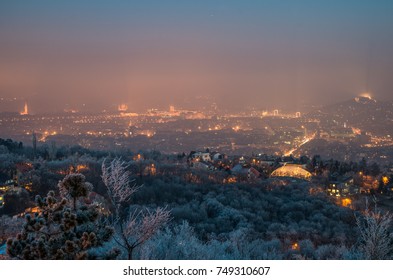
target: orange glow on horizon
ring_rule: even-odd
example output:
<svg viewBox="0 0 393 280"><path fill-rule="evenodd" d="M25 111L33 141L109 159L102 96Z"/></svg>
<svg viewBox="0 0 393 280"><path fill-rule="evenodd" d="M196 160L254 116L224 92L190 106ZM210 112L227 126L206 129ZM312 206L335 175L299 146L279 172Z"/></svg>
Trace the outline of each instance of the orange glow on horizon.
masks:
<svg viewBox="0 0 393 280"><path fill-rule="evenodd" d="M123 112L124 112L128 110L128 106L127 105L123 103L123 104L118 105L118 111Z"/></svg>
<svg viewBox="0 0 393 280"><path fill-rule="evenodd" d="M361 94L360 93L360 97L362 97L367 98L371 100L372 98L371 94L369 92L365 92Z"/></svg>

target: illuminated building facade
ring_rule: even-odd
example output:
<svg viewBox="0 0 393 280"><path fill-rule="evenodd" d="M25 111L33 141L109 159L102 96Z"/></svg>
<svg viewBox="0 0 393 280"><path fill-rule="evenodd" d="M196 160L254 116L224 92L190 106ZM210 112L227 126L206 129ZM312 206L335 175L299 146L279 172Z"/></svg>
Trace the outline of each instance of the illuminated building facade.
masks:
<svg viewBox="0 0 393 280"><path fill-rule="evenodd" d="M293 164L287 164L277 169L272 172L271 177L290 177L310 181L312 176L310 172L304 169L301 165Z"/></svg>

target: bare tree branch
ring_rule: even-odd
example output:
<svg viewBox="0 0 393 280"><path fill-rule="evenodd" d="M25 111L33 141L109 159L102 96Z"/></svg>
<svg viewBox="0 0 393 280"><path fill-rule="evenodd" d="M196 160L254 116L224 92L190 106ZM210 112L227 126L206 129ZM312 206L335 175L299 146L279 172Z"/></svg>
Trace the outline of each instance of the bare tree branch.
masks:
<svg viewBox="0 0 393 280"><path fill-rule="evenodd" d="M365 255L366 259L377 260L381 260L388 259L392 250L392 235L390 229L393 220L393 216L390 212L382 213L375 207L374 211L370 211L366 201L366 209L362 216L356 216L356 222L360 233L360 237L361 249Z"/></svg>
<svg viewBox="0 0 393 280"><path fill-rule="evenodd" d="M130 181L130 173L127 169L128 165L123 161L119 158L116 158L107 165L105 159L102 165L102 179L107 188L108 193L112 202L115 206L130 199L133 193L135 193L142 186L138 186L135 184L131 185L132 181Z"/></svg>
<svg viewBox="0 0 393 280"><path fill-rule="evenodd" d="M115 211L112 215L114 223L114 227L118 235L123 240L115 240L121 247L127 251L128 258L132 260L132 254L134 249L142 244L149 239L165 224L170 220L170 212L165 208L158 208L153 211L146 209L143 211L134 210L127 216L120 215L120 208L123 203L129 201L132 195L142 187L135 184L131 185L132 181L130 181L130 173L127 169L128 165L119 158L116 158L107 165L105 160L102 165L102 179L107 188L107 192Z"/></svg>

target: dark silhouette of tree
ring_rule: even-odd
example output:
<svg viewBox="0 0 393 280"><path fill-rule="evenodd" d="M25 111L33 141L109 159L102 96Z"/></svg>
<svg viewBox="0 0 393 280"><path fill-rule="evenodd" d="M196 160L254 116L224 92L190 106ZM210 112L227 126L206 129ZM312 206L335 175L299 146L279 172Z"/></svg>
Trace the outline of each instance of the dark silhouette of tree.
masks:
<svg viewBox="0 0 393 280"><path fill-rule="evenodd" d="M60 199L56 199L54 191L50 191L46 197L36 196L36 203L39 211L33 215L26 215L26 221L21 232L15 238L7 240L7 253L11 258L18 259L102 259L115 259L120 251L113 249L105 254L99 255L95 254L93 249L102 246L113 237L113 228L110 227L99 221L100 217L98 206L94 204L88 205L81 199L88 195L92 187L89 183L85 182L85 177L81 174L69 174L59 184L60 193L61 195Z"/></svg>
<svg viewBox="0 0 393 280"><path fill-rule="evenodd" d="M378 164L374 162L375 163L373 163L369 166L369 170L370 174L371 175L375 177L380 174L381 171L379 166Z"/></svg>
<svg viewBox="0 0 393 280"><path fill-rule="evenodd" d="M360 161L358 166L359 170L360 171L367 175L367 160L363 157L361 161Z"/></svg>

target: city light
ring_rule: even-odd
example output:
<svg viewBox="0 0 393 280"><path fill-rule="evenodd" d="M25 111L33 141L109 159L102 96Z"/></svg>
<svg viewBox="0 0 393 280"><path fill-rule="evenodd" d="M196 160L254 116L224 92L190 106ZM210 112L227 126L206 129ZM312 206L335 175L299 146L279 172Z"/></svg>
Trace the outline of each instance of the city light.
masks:
<svg viewBox="0 0 393 280"><path fill-rule="evenodd" d="M296 242L292 244L291 247L292 250L299 250L299 244Z"/></svg>
<svg viewBox="0 0 393 280"><path fill-rule="evenodd" d="M67 265L51 274L52 262L35 272L21 263L7 275L8 264L21 260L99 260L89 278L109 279L124 275L161 279L169 271L179 271L168 276L173 278L187 272L185 279L219 279L298 278L302 280L324 278L381 279L380 270L388 271L386 263L353 265L340 260L393 260L393 82L393 36L393 1L304 1L109 1L97 1L93 4L80 1L21 1L2 2L0 15L0 260L7 260L0 269L3 279L25 279L18 274L26 271L41 278L51 278L71 272L75 274L72 278L81 279L81 270ZM101 265L103 260L129 260L108 271ZM311 260L338 260L322 271ZM205 267L193 262L176 262L183 259L209 260ZM138 259L155 261L139 269ZM279 260L289 261L283 269ZM347 275L338 269L347 268Z"/></svg>

